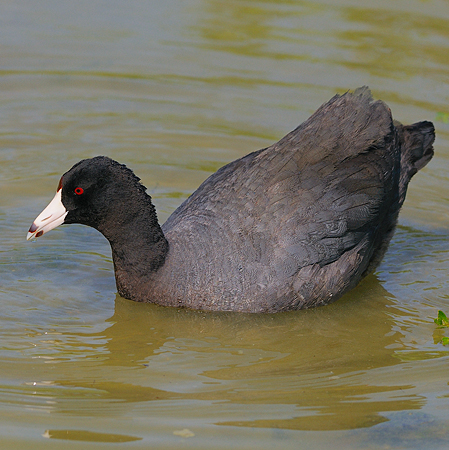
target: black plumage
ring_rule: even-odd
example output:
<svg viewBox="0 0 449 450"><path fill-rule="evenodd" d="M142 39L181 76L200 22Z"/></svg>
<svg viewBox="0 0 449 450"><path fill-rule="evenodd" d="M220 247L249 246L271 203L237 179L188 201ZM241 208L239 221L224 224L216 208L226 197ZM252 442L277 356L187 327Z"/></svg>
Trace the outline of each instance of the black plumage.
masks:
<svg viewBox="0 0 449 450"><path fill-rule="evenodd" d="M433 155L434 127L429 121L406 126L393 122L390 110L383 102L373 100L367 87L336 96L322 106L305 122L272 146L252 153L223 167L210 177L160 227L151 199L132 171L107 157L98 157L81 161L62 177L62 203L68 212L63 223L81 223L92 226L102 232L111 245L118 291L123 296L133 300L198 309L255 312L274 312L323 305L336 299L353 287L380 262L392 237L410 178L429 161ZM83 195L73 195L74 188L83 187Z"/></svg>

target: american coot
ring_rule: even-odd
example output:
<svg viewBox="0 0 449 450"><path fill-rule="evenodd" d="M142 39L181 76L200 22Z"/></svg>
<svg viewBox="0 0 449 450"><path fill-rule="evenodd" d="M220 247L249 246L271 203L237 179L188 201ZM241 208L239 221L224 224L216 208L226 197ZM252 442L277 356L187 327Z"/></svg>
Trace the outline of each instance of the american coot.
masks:
<svg viewBox="0 0 449 450"><path fill-rule="evenodd" d="M365 87L343 95L337 95L323 105L305 122L272 146L252 153L223 167L210 177L160 227L155 209L145 188L129 168L103 156L80 161L62 176L54 199L36 219L29 230L28 239L39 236L61 224L79 223L94 227L110 241L118 291L121 296L132 300L193 309L253 312L275 312L323 305L335 300L354 286L378 265L391 239L410 179L420 169L426 165L433 155L434 127L429 121L406 126L393 121L389 108L382 101L373 101L369 89Z"/></svg>

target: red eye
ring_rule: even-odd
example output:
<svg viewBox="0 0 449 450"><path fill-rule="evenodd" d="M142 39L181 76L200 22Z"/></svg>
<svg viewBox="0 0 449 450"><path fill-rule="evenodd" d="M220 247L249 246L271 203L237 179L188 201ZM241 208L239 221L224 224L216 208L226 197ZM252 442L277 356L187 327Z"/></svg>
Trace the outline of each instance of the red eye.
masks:
<svg viewBox="0 0 449 450"><path fill-rule="evenodd" d="M83 188L79 187L76 187L74 191L76 195L82 195L84 191Z"/></svg>

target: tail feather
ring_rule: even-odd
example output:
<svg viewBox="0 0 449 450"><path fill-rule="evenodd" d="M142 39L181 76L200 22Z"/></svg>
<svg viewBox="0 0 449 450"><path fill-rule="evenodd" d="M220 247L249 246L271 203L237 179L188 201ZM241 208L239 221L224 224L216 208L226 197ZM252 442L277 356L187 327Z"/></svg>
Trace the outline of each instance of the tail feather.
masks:
<svg viewBox="0 0 449 450"><path fill-rule="evenodd" d="M435 138L435 130L433 124L427 121L423 121L414 124L405 126L395 123L397 128L401 145L401 163L400 190L401 204L405 197L408 183L414 174L425 166L430 161L434 154L433 145Z"/></svg>
<svg viewBox="0 0 449 450"><path fill-rule="evenodd" d="M431 159L434 153L432 145L435 139L435 130L433 124L427 121L423 121L407 126L402 126L401 137L402 158L405 158L405 162L415 171L412 175L425 166Z"/></svg>

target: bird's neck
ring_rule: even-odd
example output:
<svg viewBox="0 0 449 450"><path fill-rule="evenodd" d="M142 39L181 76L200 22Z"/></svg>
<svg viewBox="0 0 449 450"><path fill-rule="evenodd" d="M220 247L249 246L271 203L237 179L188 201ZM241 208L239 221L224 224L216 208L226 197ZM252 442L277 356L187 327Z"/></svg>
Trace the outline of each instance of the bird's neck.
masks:
<svg viewBox="0 0 449 450"><path fill-rule="evenodd" d="M101 224L99 230L108 240L111 246L117 287L119 294L124 297L133 300L142 301L138 296L138 292L142 291L142 285L147 285L164 264L169 249L169 245L158 222L156 212L149 196L145 195L139 202L126 206L125 214L120 214L113 222L107 221L110 226L102 229Z"/></svg>

